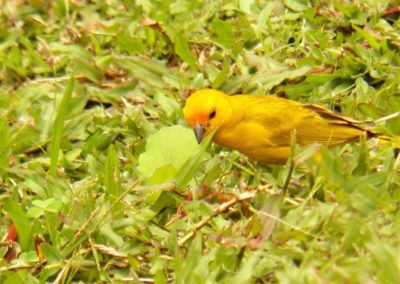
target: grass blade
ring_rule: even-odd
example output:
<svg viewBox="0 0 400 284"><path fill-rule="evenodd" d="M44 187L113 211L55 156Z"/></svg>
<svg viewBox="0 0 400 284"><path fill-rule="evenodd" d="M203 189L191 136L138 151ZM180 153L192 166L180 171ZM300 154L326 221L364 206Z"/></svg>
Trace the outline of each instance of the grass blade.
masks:
<svg viewBox="0 0 400 284"><path fill-rule="evenodd" d="M114 145L110 145L108 149L107 158L104 175L104 182L106 195L111 205L121 194L120 175L119 162L117 154ZM121 214L121 207L119 204L113 208L112 212L114 216Z"/></svg>
<svg viewBox="0 0 400 284"><path fill-rule="evenodd" d="M74 88L75 80L71 78L66 88L61 102L58 111L54 124L54 128L53 137L50 149L50 159L51 157L50 174L55 175L57 170L58 158L63 131L65 118L68 112L69 105L72 94Z"/></svg>

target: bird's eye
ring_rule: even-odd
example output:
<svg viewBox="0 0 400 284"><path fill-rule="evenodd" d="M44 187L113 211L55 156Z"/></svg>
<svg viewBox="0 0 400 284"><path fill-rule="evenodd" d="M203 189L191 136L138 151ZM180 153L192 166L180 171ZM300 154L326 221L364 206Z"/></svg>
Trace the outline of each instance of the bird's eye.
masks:
<svg viewBox="0 0 400 284"><path fill-rule="evenodd" d="M211 119L215 117L216 113L216 112L214 109L209 115L209 119Z"/></svg>

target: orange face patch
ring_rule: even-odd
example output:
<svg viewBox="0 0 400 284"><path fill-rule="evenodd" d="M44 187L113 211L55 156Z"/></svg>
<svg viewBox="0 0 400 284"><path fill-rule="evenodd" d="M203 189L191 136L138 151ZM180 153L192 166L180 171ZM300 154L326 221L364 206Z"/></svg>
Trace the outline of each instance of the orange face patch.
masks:
<svg viewBox="0 0 400 284"><path fill-rule="evenodd" d="M192 128L196 122L204 126L207 124L208 120L208 116L200 113L198 113L196 114L190 118L189 123L191 126Z"/></svg>
<svg viewBox="0 0 400 284"><path fill-rule="evenodd" d="M208 115L199 111L185 111L184 109L184 114L187 121L189 125L193 128L196 122L202 125L206 125L208 121Z"/></svg>

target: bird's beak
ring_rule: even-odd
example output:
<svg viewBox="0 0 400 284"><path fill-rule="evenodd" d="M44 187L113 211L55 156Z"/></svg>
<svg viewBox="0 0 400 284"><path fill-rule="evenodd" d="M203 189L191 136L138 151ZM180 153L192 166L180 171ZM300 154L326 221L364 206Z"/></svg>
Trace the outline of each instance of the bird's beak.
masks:
<svg viewBox="0 0 400 284"><path fill-rule="evenodd" d="M193 128L197 142L200 144L202 140L205 133L205 129L200 123L196 122Z"/></svg>

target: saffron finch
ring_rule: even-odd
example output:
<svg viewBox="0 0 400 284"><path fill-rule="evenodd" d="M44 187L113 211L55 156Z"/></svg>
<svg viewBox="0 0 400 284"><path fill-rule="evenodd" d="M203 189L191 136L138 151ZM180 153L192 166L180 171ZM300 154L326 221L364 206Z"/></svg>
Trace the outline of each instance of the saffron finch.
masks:
<svg viewBox="0 0 400 284"><path fill-rule="evenodd" d="M193 129L199 144L203 138L215 130L213 141L219 145L237 150L254 160L264 163L274 163L278 164L285 163L290 156L292 131L296 131L296 143L303 145L318 143L333 146L356 140L365 133L370 137L379 135L363 127L362 123L343 116L323 107L311 104L303 104L282 98L271 96L243 95L236 95L230 96L219 91L210 89L194 92L187 100L183 112L188 123Z"/></svg>

